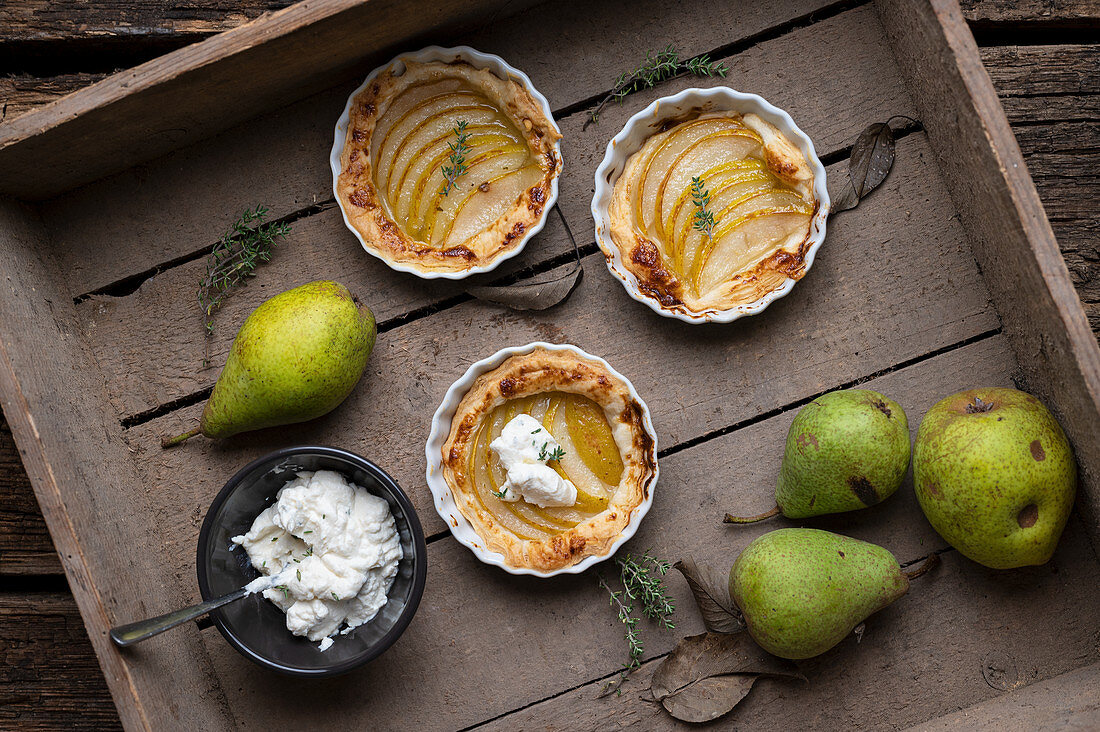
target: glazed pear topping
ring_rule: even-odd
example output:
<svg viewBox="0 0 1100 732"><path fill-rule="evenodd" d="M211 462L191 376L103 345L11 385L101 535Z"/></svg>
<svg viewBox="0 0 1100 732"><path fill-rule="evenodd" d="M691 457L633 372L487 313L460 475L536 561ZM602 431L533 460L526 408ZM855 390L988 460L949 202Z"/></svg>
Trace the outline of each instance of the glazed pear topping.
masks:
<svg viewBox="0 0 1100 732"><path fill-rule="evenodd" d="M814 207L768 168L762 137L737 117L708 117L679 124L648 150L633 202L637 232L658 246L668 267L696 297L760 262L793 234L807 228Z"/></svg>
<svg viewBox="0 0 1100 732"><path fill-rule="evenodd" d="M605 510L622 477L624 467L609 424L600 406L585 397L558 392L551 392L506 402L493 409L483 421L474 440L467 469L480 504L499 524L522 539L542 539L559 534ZM512 441L498 441L507 426L518 423L530 426L531 452L537 465L553 470L562 481L568 481L576 490L576 499L571 505L536 505L526 500L517 500L509 483L511 473L506 466Z"/></svg>
<svg viewBox="0 0 1100 732"><path fill-rule="evenodd" d="M413 239L436 248L452 247L487 229L514 205L524 191L542 177L543 171L519 129L486 96L456 78L410 87L397 97L380 122L371 141L374 180L391 217Z"/></svg>

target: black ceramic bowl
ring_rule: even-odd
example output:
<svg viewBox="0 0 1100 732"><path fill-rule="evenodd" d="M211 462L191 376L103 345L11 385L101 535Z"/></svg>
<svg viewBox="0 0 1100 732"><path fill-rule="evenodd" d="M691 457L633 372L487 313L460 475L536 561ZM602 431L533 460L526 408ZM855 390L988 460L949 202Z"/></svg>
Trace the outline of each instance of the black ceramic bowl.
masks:
<svg viewBox="0 0 1100 732"><path fill-rule="evenodd" d="M317 644L287 631L285 614L258 593L210 613L212 620L224 637L243 655L262 666L290 675L323 677L347 672L376 658L398 639L413 617L421 599L426 579L426 545L420 522L409 499L393 479L373 463L353 453L329 447L304 446L283 449L252 462L232 477L213 501L200 530L197 557L198 584L204 601L236 590L258 576L243 548L232 546L231 537L246 533L259 513L272 503L277 492L300 470L333 470L389 503L400 537L403 556L386 604L373 619L344 635L337 635L331 648L321 653Z"/></svg>

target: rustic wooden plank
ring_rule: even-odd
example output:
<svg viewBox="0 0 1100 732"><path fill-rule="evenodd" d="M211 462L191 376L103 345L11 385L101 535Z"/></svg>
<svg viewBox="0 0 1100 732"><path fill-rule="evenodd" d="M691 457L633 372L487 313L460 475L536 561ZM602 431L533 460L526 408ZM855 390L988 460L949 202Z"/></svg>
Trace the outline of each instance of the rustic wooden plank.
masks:
<svg viewBox="0 0 1100 732"><path fill-rule="evenodd" d="M1029 26L1062 27L1093 27L1100 18L1100 9L1095 0L961 0L962 11L967 21L980 27L994 24L1025 23Z"/></svg>
<svg viewBox="0 0 1100 732"><path fill-rule="evenodd" d="M749 695L721 724L762 730L817 729L900 729L983 701L981 705L948 718L950 724L919 729L986 729L972 724L972 713L1003 711L1002 722L987 729L1034 729L1047 727L1027 723L1069 721L1057 712L1095 709L1095 686L1083 686L1097 675L1071 678L1075 688L1065 689L1063 673L1095 660L1092 631L1098 618L1094 592L1078 584L1098 581L1100 574L1079 519L1074 518L1051 565L1008 573L983 568L952 551L942 554L942 566L914 583L908 595L869 619L860 644L852 637L820 657L799 663L809 683L760 680ZM672 719L658 705L645 701L651 677L660 661L646 663L624 686L622 695L596 699L603 682L586 685L476 728L482 730L540 729L545 730L641 728L654 731L696 729ZM1028 694L1018 701L986 683L980 670L987 662L1005 664L1019 686L1048 678L1049 695ZM1076 708L1030 709L1030 715L1011 714L1028 703L1071 699L1074 689L1078 690ZM1033 623L1036 612L1056 620L1050 625Z"/></svg>
<svg viewBox="0 0 1100 732"><path fill-rule="evenodd" d="M123 41L136 49L144 40L171 38L184 42L192 42L216 33L235 28L264 13L288 6L294 0L209 0L159 1L136 4L122 0L111 0L89 3L78 0L24 0L0 6L0 49L14 44L31 42L60 41L66 43L112 40Z"/></svg>
<svg viewBox="0 0 1100 732"><path fill-rule="evenodd" d="M312 88L344 79L364 56L379 54L413 37L474 27L484 15L508 5L512 13L526 6L497 0L435 2L429 12L415 12L415 5L403 0L349 3L344 0L316 0L294 5L110 77L0 127L0 192L31 198L44 198L156 157L308 94ZM76 158L68 152L78 145L83 153Z"/></svg>
<svg viewBox="0 0 1100 732"><path fill-rule="evenodd" d="M336 444L375 459L409 490L429 533L443 531L424 483L423 445L430 417L446 389L472 363L503 347L536 340L567 341L606 358L630 378L651 407L661 446L669 447L999 327L948 201L937 183L923 136L914 134L900 141L897 165L881 191L835 221L808 277L764 314L726 326L685 328L679 321L659 317L631 299L607 271L601 253L585 258L585 276L569 301L545 313L514 313L486 303L468 302L391 330L379 338L363 381L339 410L313 423L237 437L219 444L196 439L177 449L162 451L158 436L185 431L202 410L199 403L131 429L127 435L158 493L186 498L187 505L202 506L228 476L250 459L289 443ZM169 503L161 506L156 520L166 534L188 542L202 512L172 517ZM107 377L112 384L151 378L155 369L137 359ZM142 369L133 380L121 372L130 367ZM348 280L352 291L364 292L366 284ZM106 342L97 351L106 359Z"/></svg>
<svg viewBox="0 0 1100 732"><path fill-rule="evenodd" d="M150 164L104 180L45 205L43 210L75 294L82 294L212 245L243 208L263 202L276 218L331 199L332 182L328 159L334 123L357 82L338 86ZM574 5L560 8L557 22L532 26L526 15L496 22L484 36L441 39L446 43L469 42L498 53L529 75L558 111L607 89L613 81L600 74L577 74L574 69L587 67L593 46L579 42L602 38L604 25L590 23L588 8L581 0L570 0ZM646 51L637 38L675 39L683 54L705 53L725 41L741 39L826 5L826 0L791 0L753 5L727 38L717 34L717 29L728 30L729 17L710 1L692 0L660 34L653 29L654 18L664 13L665 5L658 0L644 0L623 16L621 31L603 41L610 76L635 66ZM771 90L784 85L775 81L789 63L815 78L825 78L822 68L798 52L780 68L738 58L735 74L742 63L751 64L753 76L735 77ZM578 167L573 142L566 140L562 196L590 197L593 169ZM583 144L605 146L619 117L605 115L604 125L588 128ZM871 46L865 53L892 64L881 37L864 31L858 38ZM848 102L863 108L874 99L846 91L839 109L843 120ZM630 104L646 103L675 87L667 84L657 91L635 97ZM247 192L241 193L240 170L264 171L251 177ZM598 6L604 14L622 6L614 3ZM839 145L840 140L819 140L830 149ZM898 98L891 86L883 105ZM754 59L769 51L748 49ZM359 73L364 74L374 62L361 64ZM577 39L577 44L560 42L562 36ZM699 17L710 17L713 23L699 23ZM193 186L197 175L205 185Z"/></svg>
<svg viewBox="0 0 1100 732"><path fill-rule="evenodd" d="M43 258L43 230L33 210L8 200L0 200L0 243L5 251L0 266L0 404L10 425L83 618L125 724L131 728L148 727L153 719L166 724L187 720L209 730L225 727L224 696L214 680L202 671L204 649L186 639L158 640L124 658L107 638L106 630L123 618L151 615L152 607L181 605L177 583L164 576L155 526L148 523L148 503L130 453L103 407L107 399L104 385L77 332L74 308L54 263ZM185 710L178 703L180 689L205 703Z"/></svg>
<svg viewBox="0 0 1100 732"><path fill-rule="evenodd" d="M353 728L365 718L382 728L398 724L417 729L456 729L614 673L625 654L622 630L592 574L545 581L511 576L479 563L449 537L430 544L428 586L418 615L400 641L385 655L357 674L315 685L308 700L293 692L301 683L256 673L215 634L205 635L218 675L238 685L234 700L257 726L307 723L334 729ZM842 704L808 704L802 689L771 702L788 722L809 708L832 708L834 714L915 716L915 722L989 695L969 657L982 649L999 649L1014 657L1035 638L1032 620L1037 605L1048 609L1052 624L1041 630L1043 647L1028 655L1026 673L1041 678L1068 670L1095 657L1092 629L1100 618L1100 607L1088 601L1100 571L1075 522L1054 565L1005 575L967 564L933 577L893 610L869 622L862 647L851 641L809 667L816 680L838 667L859 679L879 672L888 657L898 669L923 668L937 685L960 687L943 698L929 694L888 706L867 682L854 683ZM662 478L652 510L630 547L636 552L649 548L666 558L690 555L715 566L727 566L751 538L787 522L736 529L721 524L718 517L734 501L752 506L768 501L792 412L788 412L662 458ZM973 383L1007 384L1014 366L1005 338L995 336L870 381L866 386L889 393L909 408L914 429L924 410L941 396ZM909 562L943 547L923 518L908 487L895 497L864 515L806 523L833 527L886 546ZM648 659L669 651L677 636L701 630L684 582L675 576L668 582L680 608L676 634L644 627ZM971 639L943 631L969 611L975 613L968 622L985 628ZM912 684L912 673L890 673L890 684ZM821 698L841 698L834 687L820 690ZM944 608L942 626L929 608ZM502 672L486 671L486 657ZM600 708L586 698L578 707ZM354 692L369 687L369 696Z"/></svg>
<svg viewBox="0 0 1100 732"><path fill-rule="evenodd" d="M62 569L27 476L6 421L0 415L0 575L26 575L59 574Z"/></svg>
<svg viewBox="0 0 1100 732"><path fill-rule="evenodd" d="M873 10L864 7L765 43L731 58L729 83L748 90L773 91L821 146L823 154L847 145L868 119L883 119L910 106L896 76L889 76L890 51L882 44ZM204 264L193 261L149 278L132 296L92 298L78 306L85 328L103 366L121 379L111 387L123 415L139 413L206 387L217 372L197 370L203 351L199 308L193 294ZM238 324L265 297L288 286L327 276L346 283L385 320L430 305L450 301L464 290L465 284L443 281L427 282L393 272L365 253L345 229L337 209L296 221L290 242L279 248L272 262L262 267L253 287L230 299L219 320L223 325L208 346L212 363L221 364ZM584 111L564 118L566 167L559 204L580 244L593 242L590 206L593 174L604 152L606 135L654 98L700 81L680 80L605 111L602 125L583 130ZM506 271L566 254L572 248L553 213L548 227ZM835 108L821 108L785 85L782 74L794 74L842 100ZM115 240L121 266L133 266L147 240L139 233ZM73 278L104 263L104 258L79 258L79 250L65 248ZM316 181L273 174L266 177L287 184L287 191L329 186L328 177ZM55 218L83 232L82 217L67 208ZM853 73L841 82L828 70L844 62ZM816 56L798 53L798 49L810 46L826 49ZM114 204L129 208L134 198L126 195ZM780 68L768 60L777 58L792 59ZM127 214L114 217L121 224L132 220Z"/></svg>
<svg viewBox="0 0 1100 732"><path fill-rule="evenodd" d="M1076 44L1055 44L1039 46L994 46L980 49L980 57L1001 97L1051 96L1055 94L1078 96L1092 96L1100 94L1100 49L1096 45ZM1095 13L1100 18L1100 4Z"/></svg>
<svg viewBox="0 0 1100 732"><path fill-rule="evenodd" d="M913 728L913 732L930 732L965 728L974 732L994 732L1008 728L1056 730L1089 729L1100 729L1100 697L1096 694L1100 685L1100 664L1093 664L1065 674L1012 691L946 716L937 718Z"/></svg>
<svg viewBox="0 0 1100 732"><path fill-rule="evenodd" d="M62 729L81 730L121 730L119 719L72 596L68 593L0 592L0 725L10 729L46 731Z"/></svg>
<svg viewBox="0 0 1100 732"><path fill-rule="evenodd" d="M72 73L43 78L26 74L14 75L0 78L0 123L11 120L31 110L45 105L105 77L102 73Z"/></svg>
<svg viewBox="0 0 1100 732"><path fill-rule="evenodd" d="M907 78L955 205L966 224L975 253L1006 330L1012 339L1029 387L1054 409L1073 443L1082 477L1078 503L1085 509L1086 521L1095 543L1100 544L1100 433L1100 349L1089 325L1020 152L955 0L934 0L931 4L882 1L877 7ZM944 105L945 94L954 103Z"/></svg>

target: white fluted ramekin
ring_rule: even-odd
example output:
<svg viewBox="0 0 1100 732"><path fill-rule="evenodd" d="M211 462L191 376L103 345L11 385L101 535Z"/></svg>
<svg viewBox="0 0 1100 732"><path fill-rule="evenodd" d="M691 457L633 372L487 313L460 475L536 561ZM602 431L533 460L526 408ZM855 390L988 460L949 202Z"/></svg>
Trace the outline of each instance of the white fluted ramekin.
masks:
<svg viewBox="0 0 1100 732"><path fill-rule="evenodd" d="M549 195L540 217L534 225L528 228L516 246L485 265L456 272L426 272L405 264L387 261L369 247L360 232L351 225L344 204L337 190L341 167L341 156L345 144L351 109L355 98L383 71L407 62L465 62L477 69L488 69L501 79L510 79L521 84L538 104L546 118L556 131L560 132L547 99L536 89L528 76L495 55L481 52L466 46L448 48L429 46L418 51L400 54L389 62L372 70L362 84L352 92L335 127L334 142L330 154L330 165L333 177L333 194L340 208L345 225L357 238L366 252L380 259L393 270L410 273L424 279L462 279L475 274L491 272L503 262L520 254L529 240L544 228L546 219L558 196L558 181L562 168L561 139L554 146L557 164L551 180Z"/></svg>
<svg viewBox="0 0 1100 732"><path fill-rule="evenodd" d="M578 574L595 564L613 556L621 545L634 536L642 520L651 507L659 473L657 462L657 436L651 421L649 409L630 381L601 358L591 355L573 345L560 345L543 342L534 342L523 346L502 349L491 356L475 363L448 390L434 416L426 445L427 483L433 496L433 505L456 539L472 551L481 562L499 567L510 574L549 577L561 574ZM643 427L653 441L652 452L654 473L642 502L634 511L629 522L605 555L587 557L576 564L549 572L506 565L503 555L489 550L484 546L484 542L458 508L450 489L442 473L442 448L449 434L458 405L478 377L498 367L511 356L527 354L540 347L551 351L567 351L579 357L600 363L627 386L630 396L641 406Z"/></svg>
<svg viewBox="0 0 1100 732"><path fill-rule="evenodd" d="M628 120L624 127L608 144L604 158L595 173L595 191L591 206L597 242L604 254L611 274L620 281L632 298L647 305L660 315L690 323L731 322L741 317L761 313L771 302L789 293L797 281L788 277L781 286L752 303L724 310L710 309L696 314L664 307L656 298L643 292L636 278L624 265L620 251L611 238L608 211L614 187L629 158L668 121L682 119L693 112L733 111L743 115L753 113L774 126L799 149L813 172L814 179L813 192L820 204L811 222L810 243L805 256L806 272L811 268L816 252L824 240L830 203L825 170L817 155L812 141L797 126L788 113L769 103L760 96L720 86L708 89L690 88L675 95L658 99Z"/></svg>

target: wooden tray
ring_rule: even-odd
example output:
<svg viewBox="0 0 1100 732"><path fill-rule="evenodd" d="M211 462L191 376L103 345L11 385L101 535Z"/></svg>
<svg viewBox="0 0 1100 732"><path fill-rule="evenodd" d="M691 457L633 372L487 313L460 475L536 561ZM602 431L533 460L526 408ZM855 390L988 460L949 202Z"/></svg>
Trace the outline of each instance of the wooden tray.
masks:
<svg viewBox="0 0 1100 732"><path fill-rule="evenodd" d="M644 627L647 662L616 698L594 698L626 657L622 631L592 573L546 581L514 577L476 562L434 514L423 478L423 445L432 412L449 384L472 362L502 347L540 339L572 343L604 357L630 377L651 407L661 442L661 479L653 507L631 547L726 566L764 527L729 529L718 522L724 509L764 510L771 498L785 431L797 408L828 389L866 383L904 404L914 430L925 410L946 393L977 384L1019 384L1053 406L1074 443L1083 477L1079 506L1050 565L1011 572L989 571L948 550L921 515L909 487L873 510L812 522L885 545L907 564L942 550L943 567L834 651L804 664L808 685L761 682L730 719L756 728L905 726L944 715L1095 662L1100 570L1092 547L1100 537L1100 355L1002 111L954 0L847 2L796 0L729 5L709 2L555 3L538 10L501 0L435 2L428 10L409 1L306 2L115 76L0 129L0 398L123 720L127 728L467 728L675 727L662 711L641 699L658 658L701 625L683 581L669 580L681 609L674 634ZM434 42L471 44L523 68L551 101L565 135L561 209L583 245L585 278L568 303L542 314L516 314L469 298L459 284L397 275L363 252L334 209L327 163L332 126L357 79L392 53ZM899 141L897 166L881 190L835 221L806 281L762 315L727 326L693 327L659 317L628 299L596 251L588 209L595 166L626 118L658 96L713 82L757 93L790 112L836 174L862 125L902 113L922 121ZM315 684L272 676L237 655L215 631L186 627L121 654L108 643L107 627L197 600L193 550L202 516L216 490L243 463L274 448L308 441L338 445L372 457L393 473L412 496L430 537L428 590L414 623L390 652L360 672ZM374 308L382 328L367 378L338 411L313 423L161 452L156 440L196 419L218 369L201 367L206 347L194 290L209 248L240 211L259 202L293 224L293 233L250 287L228 300L209 348L212 363L221 364L239 320L268 295L315 278L338 278ZM731 68L725 80L679 79L606 108L600 123L582 130L587 111L619 72L672 41L685 57L708 52ZM559 220L495 279L553 271L573 255ZM1100 676L1095 667L1030 688L1084 696ZM1034 708L1017 695L1004 708Z"/></svg>

